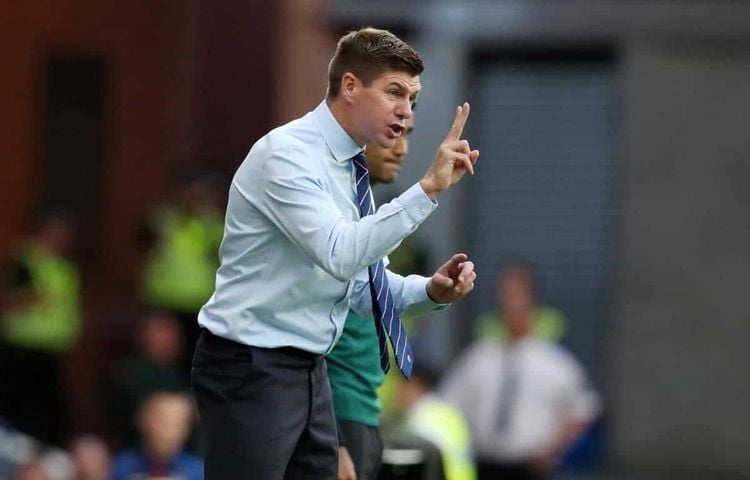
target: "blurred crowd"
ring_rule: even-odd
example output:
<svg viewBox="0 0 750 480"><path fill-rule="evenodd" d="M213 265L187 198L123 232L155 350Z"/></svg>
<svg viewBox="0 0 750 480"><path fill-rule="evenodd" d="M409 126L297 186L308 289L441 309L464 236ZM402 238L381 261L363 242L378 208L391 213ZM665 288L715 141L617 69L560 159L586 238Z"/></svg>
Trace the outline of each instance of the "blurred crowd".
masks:
<svg viewBox="0 0 750 480"><path fill-rule="evenodd" d="M106 406L108 425L100 432L82 432L70 419L70 382L65 367L82 334L82 294L79 268L73 256L77 228L76 219L60 209L41 213L30 233L5 260L0 273L0 479L56 479L203 478L189 379L192 346L198 336L197 312L213 290L214 273L218 265L217 250L222 237L221 177L199 169L177 176L167 199L150 211L134 241L144 248L139 297L132 300L134 315L127 353L119 355L113 353L106 371L111 373L99 400Z"/></svg>
<svg viewBox="0 0 750 480"><path fill-rule="evenodd" d="M45 212L2 266L0 312L0 477L26 480L170 478L203 479L199 426L190 390L190 367L192 348L198 335L197 312L212 292L222 233L222 180L203 171L177 177L168 199L152 210L136 240L143 246L140 298L132 299L138 312L129 353L112 359L111 376L100 400L106 403L109 422L102 432L81 432L69 419L69 389L63 369L80 336L82 323L81 290L78 267L69 253L76 240L76 220L62 211ZM524 263L507 264L497 276L497 309L475 320L475 341L448 367L436 367L425 346L409 383L391 371L380 393L384 416L384 452L380 478L468 480L490 478L546 479L567 465L575 465L575 451L583 449L597 426L602 403L587 381L582 366L562 344L568 322L560 311L537 302L534 268ZM401 264L424 264L424 251L408 242L392 255L394 270ZM426 343L414 332L416 350Z"/></svg>

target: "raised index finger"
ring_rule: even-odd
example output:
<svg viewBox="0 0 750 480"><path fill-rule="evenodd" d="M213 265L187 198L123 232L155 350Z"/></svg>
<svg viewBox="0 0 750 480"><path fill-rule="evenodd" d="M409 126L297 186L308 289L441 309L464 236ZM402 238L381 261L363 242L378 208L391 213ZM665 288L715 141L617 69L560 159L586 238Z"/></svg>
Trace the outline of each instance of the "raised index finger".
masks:
<svg viewBox="0 0 750 480"><path fill-rule="evenodd" d="M460 139L469 114L470 108L469 103L465 102L462 106L457 107L456 111L456 115L453 122L451 129L446 137L445 141L455 141Z"/></svg>

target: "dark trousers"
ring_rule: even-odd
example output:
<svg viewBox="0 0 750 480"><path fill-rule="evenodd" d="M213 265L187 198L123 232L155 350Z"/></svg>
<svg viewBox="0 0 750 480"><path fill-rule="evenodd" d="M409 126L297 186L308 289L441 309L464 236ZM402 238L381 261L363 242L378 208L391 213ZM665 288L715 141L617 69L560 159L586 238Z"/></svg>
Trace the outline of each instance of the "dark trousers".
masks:
<svg viewBox="0 0 750 480"><path fill-rule="evenodd" d="M67 426L67 406L61 372L62 355L8 345L0 345L0 416L10 423L12 427L37 439L44 443L60 446L64 445Z"/></svg>
<svg viewBox="0 0 750 480"><path fill-rule="evenodd" d="M206 480L261 479L265 480L298 479L336 479L338 458L337 437L330 386L324 357L291 348L266 349L246 346L216 336L204 329L196 346L192 375L192 380L205 442L205 476Z"/></svg>
<svg viewBox="0 0 750 480"><path fill-rule="evenodd" d="M383 447L378 428L358 422L342 420L338 420L338 426L341 430L340 434L346 442L346 447L354 465L357 476L357 480L373 480L377 478L377 473L380 466Z"/></svg>
<svg viewBox="0 0 750 480"><path fill-rule="evenodd" d="M196 345L202 330L197 321L198 311L189 311L172 310L167 311L176 318L180 326L183 336L183 354L180 366L186 380L190 379L195 349Z"/></svg>
<svg viewBox="0 0 750 480"><path fill-rule="evenodd" d="M484 461L480 459L477 463L478 480L483 480L487 479L492 480L498 479L507 480L544 480L550 477L546 474L535 470L530 462L526 463L498 463L490 461Z"/></svg>

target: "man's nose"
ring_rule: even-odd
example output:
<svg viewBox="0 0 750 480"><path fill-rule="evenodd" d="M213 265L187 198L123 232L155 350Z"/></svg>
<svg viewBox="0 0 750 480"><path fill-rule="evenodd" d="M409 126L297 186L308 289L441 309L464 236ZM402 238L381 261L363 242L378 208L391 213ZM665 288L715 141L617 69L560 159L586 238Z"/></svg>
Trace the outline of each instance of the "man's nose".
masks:
<svg viewBox="0 0 750 480"><path fill-rule="evenodd" d="M399 109L397 112L397 114L400 118L407 119L411 118L412 114L412 103L408 98L405 102L401 102Z"/></svg>

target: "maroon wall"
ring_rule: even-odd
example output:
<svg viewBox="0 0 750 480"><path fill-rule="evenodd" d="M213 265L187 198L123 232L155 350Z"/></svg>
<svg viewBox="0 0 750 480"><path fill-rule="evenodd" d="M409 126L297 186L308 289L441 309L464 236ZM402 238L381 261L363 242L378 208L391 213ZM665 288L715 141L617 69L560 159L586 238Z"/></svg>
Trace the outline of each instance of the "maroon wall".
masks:
<svg viewBox="0 0 750 480"><path fill-rule="evenodd" d="M228 173L241 161L252 142L270 127L275 92L273 59L275 40L275 3L259 0L121 2L113 0L29 0L0 3L0 146L0 258L6 259L15 240L23 233L38 202L43 174L41 137L44 107L43 82L44 60L52 50L91 52L105 57L108 66L105 105L105 141L101 193L94 210L98 212L83 229L94 237L95 254L84 263L84 293L86 309L84 338L70 361L76 430L101 429L104 424L103 390L110 365L109 348L114 336L130 334L116 325L134 305L140 252L133 239L146 211L164 192L169 173L199 158Z"/></svg>

